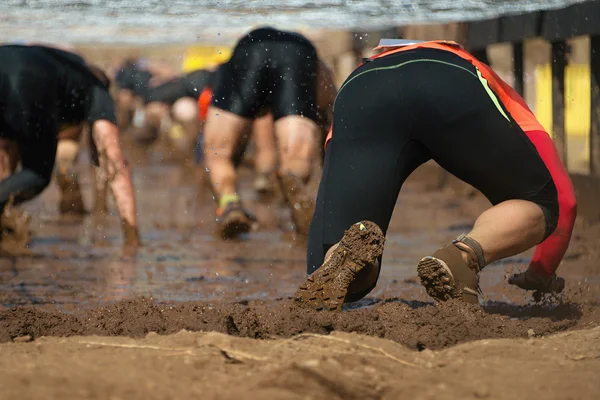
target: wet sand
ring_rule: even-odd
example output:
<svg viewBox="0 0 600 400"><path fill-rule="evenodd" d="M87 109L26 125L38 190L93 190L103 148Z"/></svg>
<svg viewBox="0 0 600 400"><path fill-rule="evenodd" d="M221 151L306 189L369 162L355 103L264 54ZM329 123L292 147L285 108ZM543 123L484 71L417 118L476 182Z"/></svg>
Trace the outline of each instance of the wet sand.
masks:
<svg viewBox="0 0 600 400"><path fill-rule="evenodd" d="M568 281L565 294L532 305L531 295L506 285L504 277L527 266L529 252L486 267L480 280L485 296L483 309L454 303L434 304L417 281L416 264L420 258L470 228L477 214L489 206L484 198L452 184L442 190L435 189L436 169L427 165L415 173L404 186L388 235L379 285L364 301L346 306L342 313L318 313L296 307L289 299L305 276L305 246L290 233L290 216L279 200L271 204L256 202L248 172L243 172L241 189L261 226L238 242L224 242L215 237L212 201L207 193L198 196L192 171L162 160L161 152L152 152L147 159L137 157L133 163L144 246L134 256L121 251L121 234L115 213L104 219L69 220L58 216L57 188L53 186L24 208L32 213L34 238L26 256L0 256L0 340L3 357L0 365L6 378L0 394L70 398L148 398L187 397L201 393L203 398L396 398L407 395L429 398L509 398L542 395L548 398L594 398L600 386L592 373L599 370L600 343L598 301L600 290L600 226L578 221L572 245L559 271ZM80 166L84 199L89 209L92 204L91 172L85 158ZM224 333L178 333L180 330Z"/></svg>

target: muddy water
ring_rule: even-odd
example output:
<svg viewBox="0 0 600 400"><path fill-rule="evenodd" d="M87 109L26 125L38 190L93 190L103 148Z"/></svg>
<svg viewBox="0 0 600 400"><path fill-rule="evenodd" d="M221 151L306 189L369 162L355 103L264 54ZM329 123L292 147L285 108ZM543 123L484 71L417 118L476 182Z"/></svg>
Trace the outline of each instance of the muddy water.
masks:
<svg viewBox="0 0 600 400"><path fill-rule="evenodd" d="M258 228L239 241L225 242L215 237L213 205L209 193L200 193L195 183L193 171L164 160L161 152L151 151L148 157L138 157L134 162L134 182L137 191L143 246L135 255L122 253L118 219L114 212L106 218L67 219L59 217L56 186L49 187L42 196L24 207L33 214L32 226L34 237L25 256L0 258L0 303L7 307L29 305L65 311L87 309L141 296L148 297L159 303L170 304L188 301L207 301L213 303L231 303L243 300L272 300L290 297L305 275L305 244L290 232L290 216L280 199L269 204L256 201L248 171L242 171L241 192L260 222ZM378 286L368 298L348 308L367 306L383 299L401 299L409 301L430 301L417 281L415 266L420 258L470 228L476 214L487 206L486 201L478 196L468 198L450 188L443 191L433 191L418 173L403 188L387 239L382 271ZM598 245L585 235L578 235L560 271L573 290L584 285L587 290L596 290L600 285L600 276L594 263L598 258ZM530 300L528 295L505 285L505 277L514 270L527 268L528 253L488 266L480 278L486 301L525 304ZM92 206L91 173L86 157L79 163L84 200L88 208Z"/></svg>

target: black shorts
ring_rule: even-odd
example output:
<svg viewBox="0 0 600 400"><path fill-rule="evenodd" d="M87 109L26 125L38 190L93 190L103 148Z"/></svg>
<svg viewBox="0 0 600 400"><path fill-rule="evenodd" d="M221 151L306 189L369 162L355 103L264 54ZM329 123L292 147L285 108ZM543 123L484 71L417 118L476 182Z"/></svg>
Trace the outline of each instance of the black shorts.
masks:
<svg viewBox="0 0 600 400"><path fill-rule="evenodd" d="M179 99L185 97L190 97L197 100L205 87L210 84L212 76L211 72L204 70L197 70L153 88L148 89L144 97L145 103L155 102L159 102L167 104L171 106Z"/></svg>
<svg viewBox="0 0 600 400"><path fill-rule="evenodd" d="M530 140L508 112L504 116L478 77L476 68L469 62L450 52L430 49L418 49L394 54L366 62L350 75L339 91L334 108L333 136L327 147L316 207L309 234L307 269L310 274L322 264L325 252L340 240L345 230L353 224L364 219L376 222L386 233L402 184L418 166L431 159L455 176L478 189L494 204L513 199L531 200L552 215L558 216L557 191L549 171Z"/></svg>
<svg viewBox="0 0 600 400"><path fill-rule="evenodd" d="M284 32L269 28L262 28L253 31L240 40L236 45L231 58L227 63L221 66L211 105L246 118L255 118L264 107L271 110L274 120L290 115L301 115L317 122L316 102L317 56L315 48L308 40L299 34Z"/></svg>

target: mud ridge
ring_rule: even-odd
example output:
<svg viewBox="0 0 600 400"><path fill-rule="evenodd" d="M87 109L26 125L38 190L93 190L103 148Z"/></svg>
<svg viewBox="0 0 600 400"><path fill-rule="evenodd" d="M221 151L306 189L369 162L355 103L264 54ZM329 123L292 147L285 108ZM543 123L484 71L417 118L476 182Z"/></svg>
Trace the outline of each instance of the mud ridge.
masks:
<svg viewBox="0 0 600 400"><path fill-rule="evenodd" d="M26 335L34 339L43 336L64 336L87 335L141 337L151 332L162 334L175 333L183 329L190 331L211 331L224 333L235 336L262 339L289 337L303 333L327 334L333 331L353 332L393 340L415 350L439 349L474 340L490 338L525 338L598 325L596 318L593 323L584 317L583 306L571 303L560 304L550 310L536 306L514 306L502 303L493 303L487 311L476 306L453 302L435 304L388 301L364 308L347 310L341 313L319 312L299 308L289 299L267 302L244 302L217 306L206 303L183 303L172 306L154 303L150 298L137 298L73 315L27 307L12 308L0 312L0 342L7 342Z"/></svg>

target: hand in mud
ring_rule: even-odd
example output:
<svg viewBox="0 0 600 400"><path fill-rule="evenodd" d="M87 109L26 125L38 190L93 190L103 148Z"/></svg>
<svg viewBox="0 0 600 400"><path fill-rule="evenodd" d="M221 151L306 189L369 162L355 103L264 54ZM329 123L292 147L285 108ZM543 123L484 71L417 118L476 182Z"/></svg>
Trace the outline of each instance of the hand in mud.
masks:
<svg viewBox="0 0 600 400"><path fill-rule="evenodd" d="M548 276L542 276L537 274L530 269L527 270L527 271L515 274L508 279L508 283L516 286L524 290L530 291L534 291L533 296L536 301L541 298L544 293L560 293L564 290L565 283L564 279L555 274Z"/></svg>

